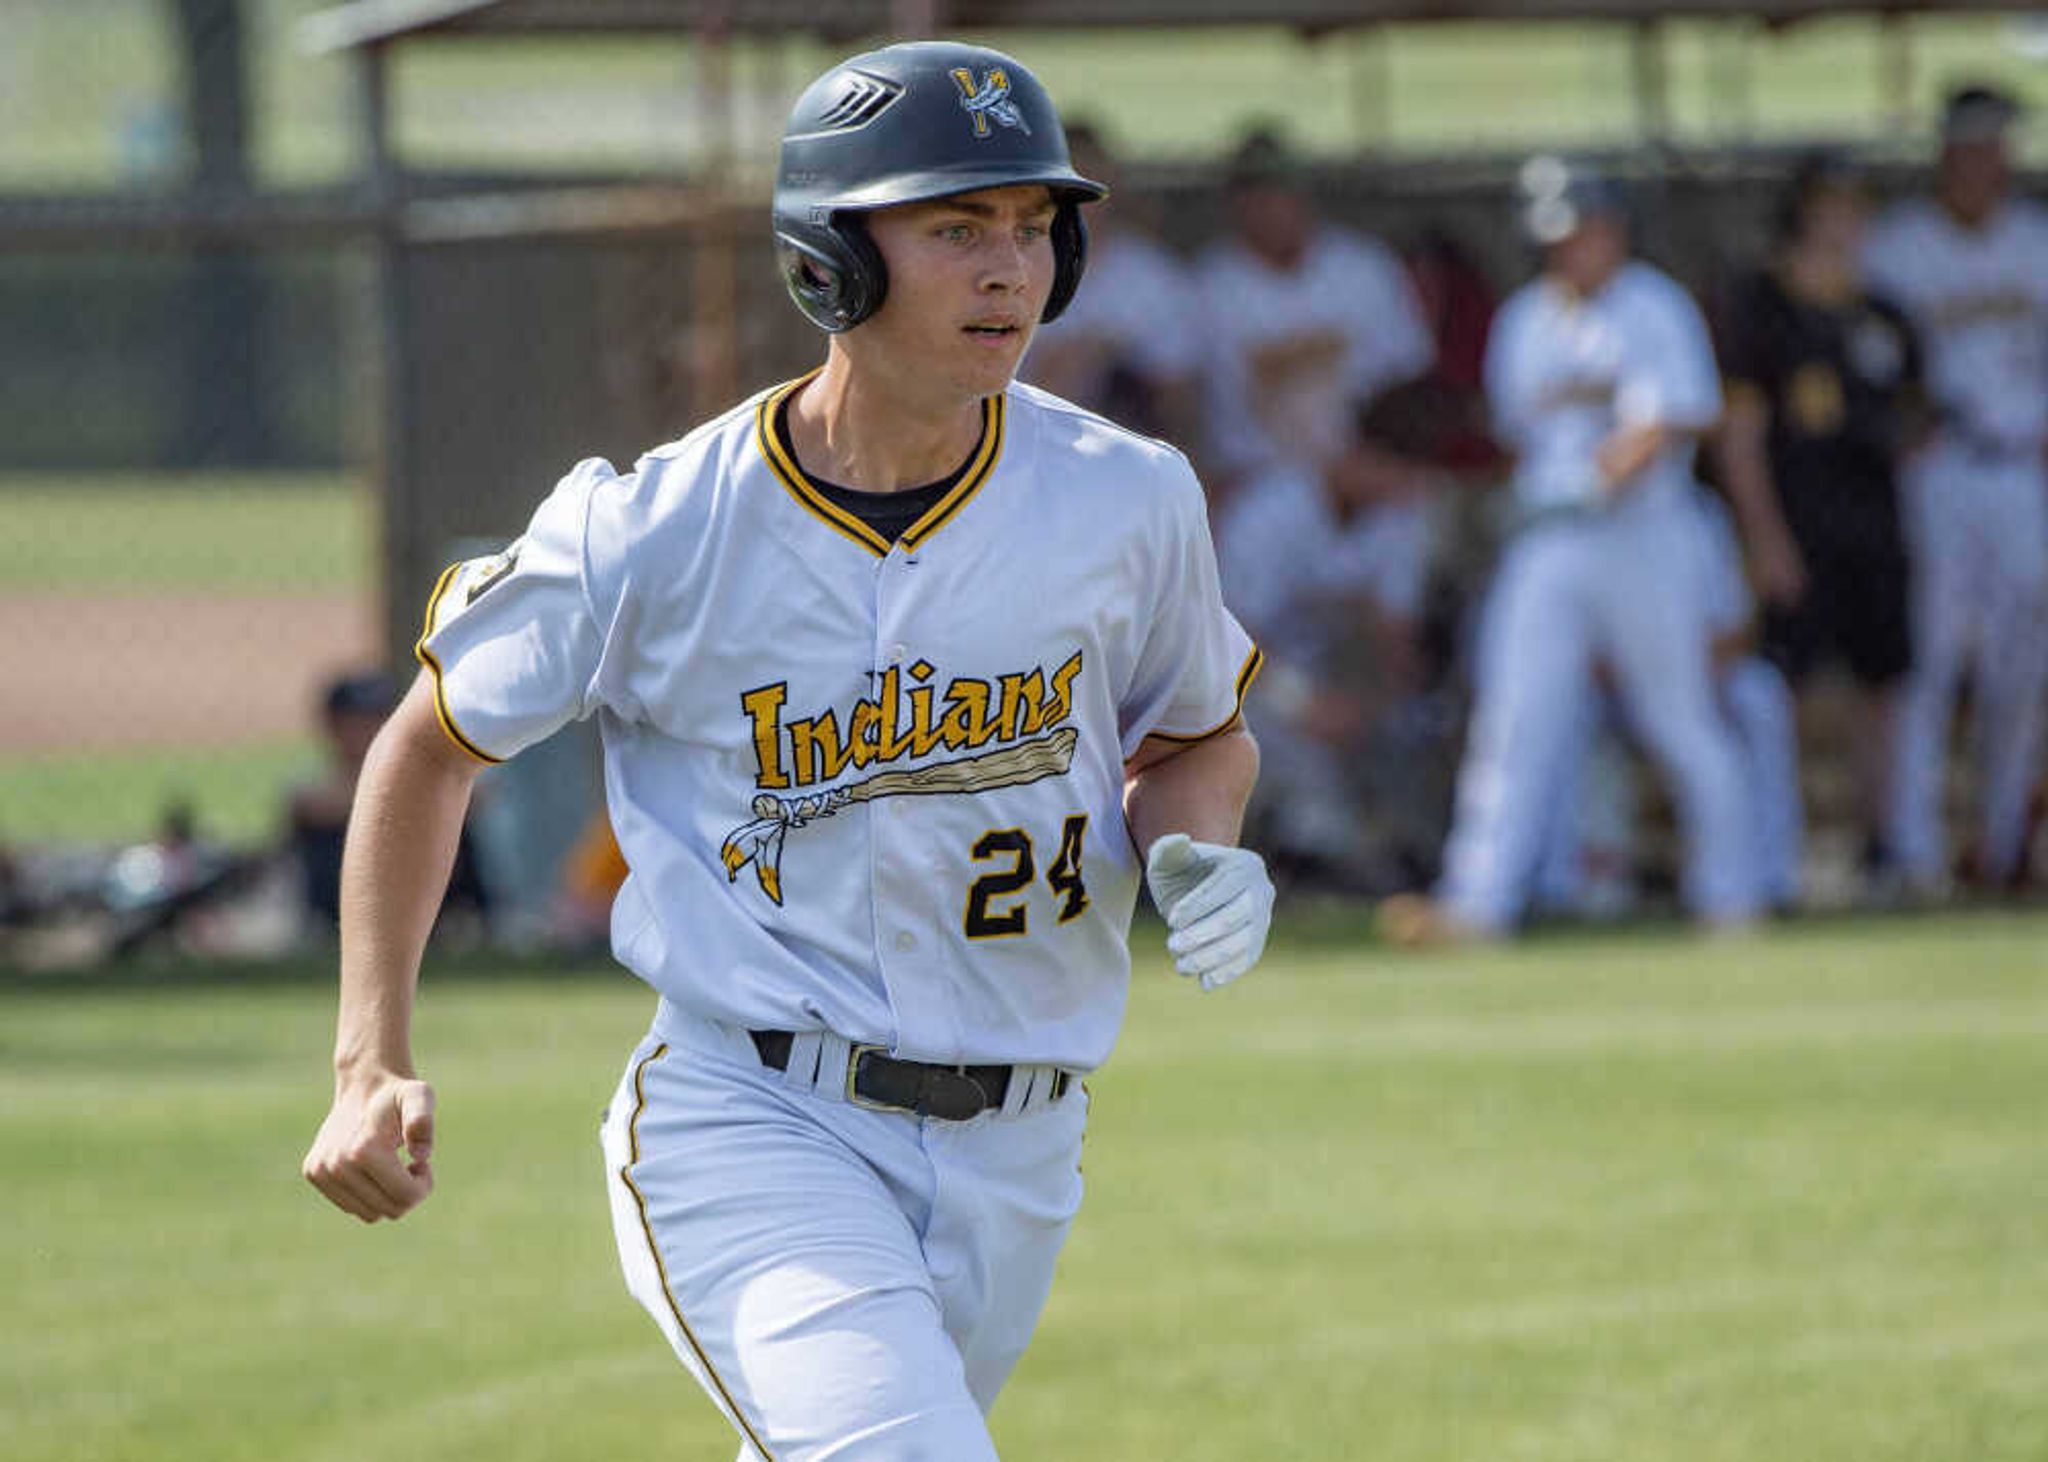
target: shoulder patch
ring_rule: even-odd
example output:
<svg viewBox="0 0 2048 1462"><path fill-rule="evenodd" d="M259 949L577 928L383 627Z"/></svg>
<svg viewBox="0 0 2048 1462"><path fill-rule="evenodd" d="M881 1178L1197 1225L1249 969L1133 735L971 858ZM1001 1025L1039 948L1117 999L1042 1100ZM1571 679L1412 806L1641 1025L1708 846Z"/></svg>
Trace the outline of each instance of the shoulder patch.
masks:
<svg viewBox="0 0 2048 1462"><path fill-rule="evenodd" d="M511 574L516 566L522 542L516 540L497 555L475 561L472 567L473 576L465 591L464 606L471 604Z"/></svg>

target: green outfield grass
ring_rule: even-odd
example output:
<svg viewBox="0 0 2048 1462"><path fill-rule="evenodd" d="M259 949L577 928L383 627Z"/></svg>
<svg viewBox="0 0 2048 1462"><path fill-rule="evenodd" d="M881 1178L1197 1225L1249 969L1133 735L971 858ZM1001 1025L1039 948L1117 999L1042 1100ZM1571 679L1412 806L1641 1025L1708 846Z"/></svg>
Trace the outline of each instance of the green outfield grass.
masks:
<svg viewBox="0 0 2048 1462"><path fill-rule="evenodd" d="M373 580L374 501L358 480L343 473L34 474L0 474L0 593L32 591L312 592L361 589Z"/></svg>
<svg viewBox="0 0 2048 1462"><path fill-rule="evenodd" d="M2048 1453L2048 1154L2040 1139L2048 918L1990 917L1808 926L1750 943L1707 945L1655 934L1541 940L1515 950L1427 962L1375 954L1348 923L1295 930L1242 986L1205 998L1165 974L1149 927L1124 1047L1093 1085L1087 1201L1036 1343L995 1415L1005 1457L1065 1462L1556 1459L1567 1462L2034 1462ZM367 1457L503 1462L639 1457L726 1462L734 1447L618 1282L593 1141L599 1110L651 1001L623 976L484 969L428 980L418 1049L441 1093L440 1192L407 1222L366 1230L322 1206L295 1170L324 1106L332 995L325 971L256 982L166 974L121 985L0 986L0 1294L0 1454L15 1462L354 1462Z"/></svg>
<svg viewBox="0 0 2048 1462"><path fill-rule="evenodd" d="M311 735L272 742L213 748L122 749L0 756L0 843L113 843L143 839L152 833L166 809L176 804L191 808L205 837L246 845L272 838L282 828L284 792L295 779L310 779L321 766L321 751Z"/></svg>

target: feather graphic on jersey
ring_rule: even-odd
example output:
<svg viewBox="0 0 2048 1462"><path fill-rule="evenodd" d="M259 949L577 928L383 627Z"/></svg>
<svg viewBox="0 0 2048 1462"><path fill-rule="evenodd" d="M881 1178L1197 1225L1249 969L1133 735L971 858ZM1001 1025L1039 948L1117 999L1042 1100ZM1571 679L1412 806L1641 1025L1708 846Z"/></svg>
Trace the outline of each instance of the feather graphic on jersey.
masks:
<svg viewBox="0 0 2048 1462"><path fill-rule="evenodd" d="M891 770L817 794L782 799L765 793L753 800L754 819L731 832L723 841L720 855L730 881L736 881L741 870L752 864L763 892L778 906L782 903L780 859L787 830L836 814L841 808L893 796L974 793L1030 783L1069 771L1078 737L1074 727L1062 727L1046 736L975 756L944 761L913 770Z"/></svg>

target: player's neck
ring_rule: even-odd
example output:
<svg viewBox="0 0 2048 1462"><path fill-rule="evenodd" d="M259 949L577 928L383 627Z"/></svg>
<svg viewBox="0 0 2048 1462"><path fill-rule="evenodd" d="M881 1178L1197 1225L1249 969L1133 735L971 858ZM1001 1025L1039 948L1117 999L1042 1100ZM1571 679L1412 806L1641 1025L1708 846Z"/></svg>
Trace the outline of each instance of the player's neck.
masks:
<svg viewBox="0 0 2048 1462"><path fill-rule="evenodd" d="M811 475L864 491L884 492L918 487L943 479L965 460L980 439L983 419L980 399L952 393L920 393L874 371L858 371L840 351L833 350L824 369L801 389L789 407L789 431L799 464Z"/></svg>
<svg viewBox="0 0 2048 1462"><path fill-rule="evenodd" d="M1939 205L1951 222L1966 232L1979 232L1989 228L1998 215L2003 200L1995 198L1985 203L1977 199L1964 199L1948 192L1937 194Z"/></svg>

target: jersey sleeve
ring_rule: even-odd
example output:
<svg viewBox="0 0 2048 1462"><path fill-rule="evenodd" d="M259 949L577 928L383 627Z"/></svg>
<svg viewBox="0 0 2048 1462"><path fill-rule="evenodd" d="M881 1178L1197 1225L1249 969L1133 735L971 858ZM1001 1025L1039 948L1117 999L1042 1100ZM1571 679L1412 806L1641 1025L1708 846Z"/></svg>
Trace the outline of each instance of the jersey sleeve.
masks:
<svg viewBox="0 0 2048 1462"><path fill-rule="evenodd" d="M1616 401L1617 416L1625 426L1656 424L1682 431L1701 430L1713 424L1721 413L1722 401L1711 341L1704 321L1692 298L1674 283L1666 283L1643 296L1642 307L1631 315L1630 346Z"/></svg>
<svg viewBox="0 0 2048 1462"><path fill-rule="evenodd" d="M606 634L593 597L587 523L594 493L616 478L609 464L594 460L579 464L538 508L525 533L497 555L455 563L443 573L430 598L416 655L434 679L436 711L449 737L478 760L497 763L596 709L595 690Z"/></svg>
<svg viewBox="0 0 2048 1462"><path fill-rule="evenodd" d="M1766 316L1767 297L1760 280L1747 280L1726 294L1717 311L1715 342L1728 395L1732 398L1740 395L1760 405L1768 405L1772 397L1775 372L1769 346L1769 322Z"/></svg>
<svg viewBox="0 0 2048 1462"><path fill-rule="evenodd" d="M1231 728L1262 662L1259 650L1223 602L1202 490L1185 463L1176 458L1178 474L1154 558L1153 582L1144 609L1143 636L1132 678L1118 710L1122 754L1129 759L1148 736L1183 742L1198 741Z"/></svg>

